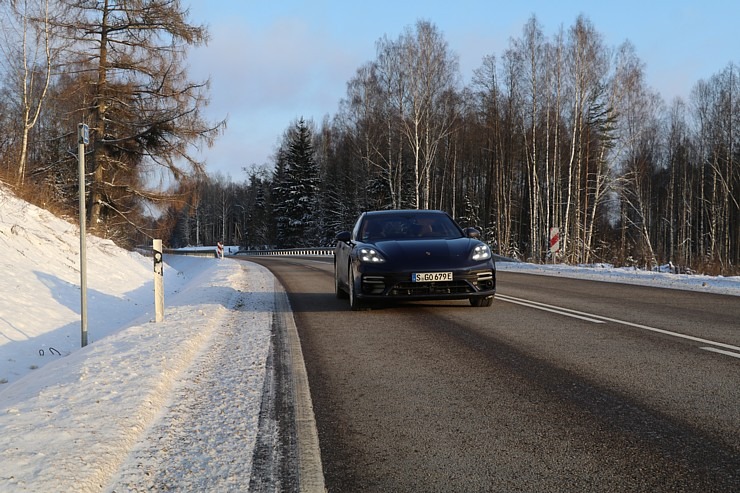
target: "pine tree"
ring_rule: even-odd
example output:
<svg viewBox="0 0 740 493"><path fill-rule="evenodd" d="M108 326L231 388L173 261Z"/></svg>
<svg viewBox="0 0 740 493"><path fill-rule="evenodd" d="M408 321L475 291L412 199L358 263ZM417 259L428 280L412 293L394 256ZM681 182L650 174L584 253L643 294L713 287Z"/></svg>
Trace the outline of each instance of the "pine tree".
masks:
<svg viewBox="0 0 740 493"><path fill-rule="evenodd" d="M320 243L321 216L320 211L319 167L316 162L311 129L302 117L295 125L287 130L283 138L283 142L275 158L275 170L272 181L273 185L270 195L276 228L276 243L279 248L295 248L305 246L314 246Z"/></svg>
<svg viewBox="0 0 740 493"><path fill-rule="evenodd" d="M287 151L285 155L285 175L281 185L277 189L281 191L283 202L280 204L278 218L283 218L282 243L287 247L314 246L320 242L320 235L319 170L315 158L314 148L312 142L312 132L302 117L296 124L294 130L291 134Z"/></svg>
<svg viewBox="0 0 740 493"><path fill-rule="evenodd" d="M288 168L286 156L286 150L281 148L277 151L275 159L275 168L272 179L272 187L270 195L270 201L272 214L275 226L275 246L278 248L287 248L290 240L288 237L290 220L288 199L290 186L288 178Z"/></svg>

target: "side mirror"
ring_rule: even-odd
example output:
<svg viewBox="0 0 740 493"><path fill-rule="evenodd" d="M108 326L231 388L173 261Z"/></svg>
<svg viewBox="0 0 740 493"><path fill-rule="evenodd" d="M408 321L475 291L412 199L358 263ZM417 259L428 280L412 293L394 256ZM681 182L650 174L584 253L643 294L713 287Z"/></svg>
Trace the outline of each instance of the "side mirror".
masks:
<svg viewBox="0 0 740 493"><path fill-rule="evenodd" d="M481 235L480 231L475 228L471 227L469 227L464 229L464 233L466 237L475 239L479 239Z"/></svg>
<svg viewBox="0 0 740 493"><path fill-rule="evenodd" d="M339 232L335 237L336 242L342 242L347 243L350 241L351 237L351 233L348 231L341 231L343 232Z"/></svg>

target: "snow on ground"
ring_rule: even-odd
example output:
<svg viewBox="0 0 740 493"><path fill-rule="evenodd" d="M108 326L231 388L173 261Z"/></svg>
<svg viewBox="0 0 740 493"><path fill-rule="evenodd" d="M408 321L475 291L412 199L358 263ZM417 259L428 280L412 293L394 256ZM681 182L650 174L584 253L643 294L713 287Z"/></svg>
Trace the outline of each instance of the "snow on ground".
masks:
<svg viewBox="0 0 740 493"><path fill-rule="evenodd" d="M249 478L257 430L274 301L274 279L267 270L255 264L225 259L165 256L165 321L154 324L153 260L120 249L108 241L88 238L88 346L80 349L78 230L73 226L0 190L0 259L4 275L0 280L0 491L136 491L170 489L198 491L230 491Z"/></svg>
<svg viewBox="0 0 740 493"><path fill-rule="evenodd" d="M497 262L497 269L501 271L509 271L551 276L564 277L610 282L658 287L727 295L740 296L740 276L734 276L730 277L681 274L674 274L668 271L668 267L664 266L658 271L648 271L631 268L615 268L607 264L597 264L585 266L573 266L561 264L540 265L516 262Z"/></svg>
<svg viewBox="0 0 740 493"><path fill-rule="evenodd" d="M240 489L249 478L274 307L274 277L259 265L223 259L165 256L165 322L154 324L152 260L120 249L109 241L88 237L88 347L80 348L79 236L77 227L16 198L0 187L0 360L0 491L136 491L165 490L226 491ZM681 275L597 267L542 266L501 262L498 269L532 273L661 286L740 296L740 279Z"/></svg>

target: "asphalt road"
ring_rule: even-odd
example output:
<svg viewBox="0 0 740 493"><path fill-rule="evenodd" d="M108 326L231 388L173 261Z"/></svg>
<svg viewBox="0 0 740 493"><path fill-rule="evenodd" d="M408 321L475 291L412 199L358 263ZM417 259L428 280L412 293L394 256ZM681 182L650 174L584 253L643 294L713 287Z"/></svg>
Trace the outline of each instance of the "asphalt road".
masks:
<svg viewBox="0 0 740 493"><path fill-rule="evenodd" d="M370 311L350 312L347 301L334 299L332 263L305 259L249 258L270 268L288 291L305 360L317 424L326 486L329 492L387 491L391 492L474 491L578 492L740 492L740 298L597 282L498 272L498 296L491 308L471 308L467 302L429 302L379 307Z"/></svg>

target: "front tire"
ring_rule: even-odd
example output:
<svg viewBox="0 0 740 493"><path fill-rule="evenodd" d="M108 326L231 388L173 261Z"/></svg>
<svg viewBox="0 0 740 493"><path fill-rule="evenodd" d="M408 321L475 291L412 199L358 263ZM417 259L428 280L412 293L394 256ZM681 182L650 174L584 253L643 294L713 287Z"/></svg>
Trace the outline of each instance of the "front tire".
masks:
<svg viewBox="0 0 740 493"><path fill-rule="evenodd" d="M352 265L350 265L348 269L349 274L348 277L349 295L349 299L350 307L352 311L359 311L364 309L364 305L357 297L357 289L354 272Z"/></svg>
<svg viewBox="0 0 740 493"><path fill-rule="evenodd" d="M335 265L334 275L335 279L335 295L337 299L347 299L348 297L348 293L341 287L338 272Z"/></svg>

